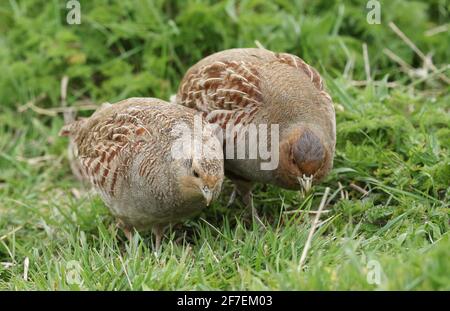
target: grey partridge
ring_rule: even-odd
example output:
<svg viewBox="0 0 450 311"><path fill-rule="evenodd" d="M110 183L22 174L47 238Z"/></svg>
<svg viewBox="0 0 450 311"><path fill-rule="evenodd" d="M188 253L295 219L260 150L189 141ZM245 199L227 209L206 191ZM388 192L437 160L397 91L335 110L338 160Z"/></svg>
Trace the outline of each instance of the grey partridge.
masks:
<svg viewBox="0 0 450 311"><path fill-rule="evenodd" d="M244 202L253 206L251 195L252 186L256 182L273 184L288 189L302 189L309 190L312 182L316 183L323 179L332 168L335 149L336 134L335 125L335 112L331 98L325 90L322 79L318 72L297 56L285 53L277 53L261 48L241 48L222 51L204 58L188 70L181 82L175 99L176 103L196 109L210 122L217 125L222 133L225 157L225 173L234 183L239 193L244 196ZM259 154L254 158L249 157L249 147L257 143L256 139L251 140L246 132L252 126L265 125L269 128L274 125L278 125L277 146L269 133L266 137L258 136L258 145L262 142L269 147L274 144L271 157L278 157L277 166L272 169L262 169L261 164L268 160ZM235 153L231 157L225 151L226 144L234 144L235 149L245 146L245 157L237 158Z"/></svg>
<svg viewBox="0 0 450 311"><path fill-rule="evenodd" d="M224 176L223 167L223 154L220 143L208 128L208 123L197 115L194 110L152 98L132 98L113 104L105 104L89 118L76 121L63 127L59 135L70 137L73 162L72 168L75 174L88 181L99 193L102 199L111 211L118 219L128 238L131 229L142 230L152 229L156 237L156 248L159 248L163 229L166 225L186 219L200 211L219 195ZM198 131L193 128L199 124ZM202 150L195 147L202 146Z"/></svg>

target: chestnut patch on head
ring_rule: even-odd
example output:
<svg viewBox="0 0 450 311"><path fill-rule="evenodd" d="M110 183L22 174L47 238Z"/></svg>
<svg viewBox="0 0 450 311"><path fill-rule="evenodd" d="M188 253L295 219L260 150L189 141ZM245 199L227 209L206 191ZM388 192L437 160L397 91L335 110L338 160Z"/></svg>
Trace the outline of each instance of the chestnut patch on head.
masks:
<svg viewBox="0 0 450 311"><path fill-rule="evenodd" d="M292 148L292 152L293 158L296 164L302 173L302 174L311 175L315 174L321 167L325 157L325 151L322 143L318 137L309 129L305 129L299 139L293 143Z"/></svg>

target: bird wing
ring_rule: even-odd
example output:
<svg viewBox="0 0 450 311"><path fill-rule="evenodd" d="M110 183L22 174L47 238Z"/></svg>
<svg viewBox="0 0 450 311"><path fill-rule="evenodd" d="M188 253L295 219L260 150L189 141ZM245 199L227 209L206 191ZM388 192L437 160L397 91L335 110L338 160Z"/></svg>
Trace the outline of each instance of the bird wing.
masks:
<svg viewBox="0 0 450 311"><path fill-rule="evenodd" d="M72 140L74 156L79 165L81 175L92 183L96 188L109 194L114 195L117 179L121 175L126 179L126 172L131 159L132 155L138 153L143 146L148 144L152 136L150 132L153 129L147 125L152 122L149 118L151 115L145 111L151 106L127 104L129 105L120 105L116 104L107 109L103 108L95 113L90 118L70 124L64 127L60 134L65 136L69 136Z"/></svg>
<svg viewBox="0 0 450 311"><path fill-rule="evenodd" d="M214 54L204 59L192 67L182 80L177 96L177 103L197 110L203 113L207 120L213 123L217 123L224 128L227 123L231 121L237 123L250 123L258 110L263 104L260 85L261 77L258 69L267 64L274 62L291 66L303 71L318 90L330 99L324 88L323 81L317 71L297 56L285 53L277 53L263 49L233 49Z"/></svg>

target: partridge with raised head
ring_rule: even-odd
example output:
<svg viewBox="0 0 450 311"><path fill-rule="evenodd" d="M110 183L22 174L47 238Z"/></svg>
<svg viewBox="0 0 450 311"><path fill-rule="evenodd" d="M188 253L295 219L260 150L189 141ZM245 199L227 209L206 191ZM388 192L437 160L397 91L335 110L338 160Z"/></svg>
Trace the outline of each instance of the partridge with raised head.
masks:
<svg viewBox="0 0 450 311"><path fill-rule="evenodd" d="M75 173L88 181L99 193L101 197L110 210L119 220L126 234L133 228L140 230L152 229L156 236L156 247L159 248L163 228L167 225L188 218L200 211L219 195L223 179L223 155L220 142L213 136L204 120L196 115L194 110L152 98L131 98L112 105L108 104L101 107L89 118L76 121L63 127L60 135L70 137L72 147ZM195 132L194 122L199 122L199 131ZM201 145L203 149L195 148L196 144Z"/></svg>
<svg viewBox="0 0 450 311"><path fill-rule="evenodd" d="M235 183L237 190L241 193L248 204L252 204L251 191L254 182L267 183L290 189L310 188L312 182L317 183L327 175L332 167L336 141L335 122L335 112L331 98L325 90L322 79L317 71L297 56L285 53L276 53L262 48L245 48L227 50L208 56L190 68L181 81L175 100L179 104L198 110L210 122L219 126L225 131L223 144L234 144L235 148L245 147L245 158L230 157L225 151L225 174ZM257 140L251 141L247 132L252 125L257 128L262 125L272 126L278 125L278 134L275 141L270 131L266 137L258 135L258 145L263 140L264 144L274 149L271 158L277 158L278 166L263 170L261 164L267 161L259 154L254 158L248 157L250 148Z"/></svg>

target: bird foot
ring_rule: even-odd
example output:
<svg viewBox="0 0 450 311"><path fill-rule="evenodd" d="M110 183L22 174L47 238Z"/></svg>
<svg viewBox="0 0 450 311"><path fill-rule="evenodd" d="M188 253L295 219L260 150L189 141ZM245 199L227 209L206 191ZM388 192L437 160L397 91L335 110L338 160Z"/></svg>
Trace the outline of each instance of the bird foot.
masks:
<svg viewBox="0 0 450 311"><path fill-rule="evenodd" d="M235 202L237 195L237 190L235 186L231 194L228 202L226 206L226 208L228 208Z"/></svg>
<svg viewBox="0 0 450 311"><path fill-rule="evenodd" d="M129 229L123 229L123 231L125 235L129 242L131 242L133 239L133 232Z"/></svg>

